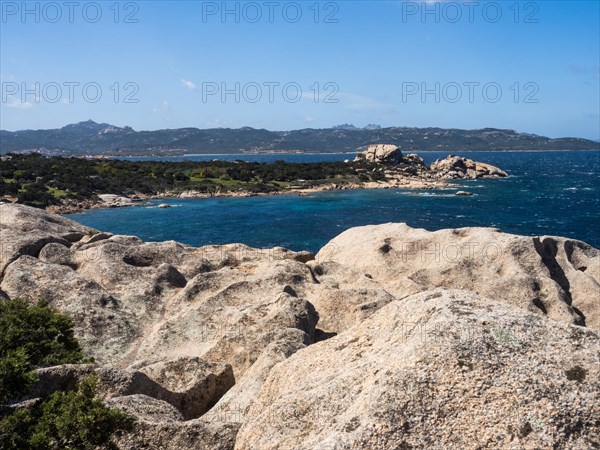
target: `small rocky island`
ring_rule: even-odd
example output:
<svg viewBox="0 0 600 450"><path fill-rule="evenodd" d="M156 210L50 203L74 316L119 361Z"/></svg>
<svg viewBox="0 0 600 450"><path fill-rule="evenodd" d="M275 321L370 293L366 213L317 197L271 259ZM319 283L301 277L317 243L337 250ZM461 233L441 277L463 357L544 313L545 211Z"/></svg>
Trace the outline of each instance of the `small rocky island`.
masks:
<svg viewBox="0 0 600 450"><path fill-rule="evenodd" d="M438 160L429 166L416 154L403 155L399 147L393 145L377 144L369 146L352 161L297 163L278 161L271 163L256 163L240 161L191 161L171 162L49 157L44 157L38 154L16 154L2 157L0 184L0 200L44 208L53 213L75 213L86 209L131 206L148 199L172 198L200 198L220 196L245 196L291 194L304 195L325 190L398 188L405 189L457 189L451 181L481 178L501 178L507 176L506 172L494 166L453 155Z"/></svg>
<svg viewBox="0 0 600 450"><path fill-rule="evenodd" d="M145 242L134 236L115 235L92 229L42 209L14 204L0 204L0 298L46 299L52 307L74 319L76 336L96 363L40 367L30 396L13 399L4 409L26 408L57 390L72 390L85 376L96 375L103 402L134 417L134 427L113 437L117 448L253 450L262 449L363 449L384 450L404 448L538 448L591 449L600 446L600 251L580 241L552 236L527 237L502 233L492 228L461 228L431 232L397 223L348 229L314 255L277 248L260 250L237 244L196 248L174 242Z"/></svg>
<svg viewBox="0 0 600 450"><path fill-rule="evenodd" d="M428 167L421 157L414 153L404 156L398 146L387 144L370 145L364 152L357 155L354 162L360 162L364 161L385 167L386 178L392 184L396 181L401 184L406 180L416 179L424 181L433 180L448 180L490 178L503 178L509 176L506 172L494 166L451 154L446 159L438 159Z"/></svg>

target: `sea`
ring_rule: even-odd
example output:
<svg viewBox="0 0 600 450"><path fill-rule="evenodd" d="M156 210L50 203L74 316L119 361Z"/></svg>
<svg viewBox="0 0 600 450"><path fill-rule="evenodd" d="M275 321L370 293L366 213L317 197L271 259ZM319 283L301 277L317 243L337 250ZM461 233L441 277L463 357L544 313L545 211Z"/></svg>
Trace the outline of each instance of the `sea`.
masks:
<svg viewBox="0 0 600 450"><path fill-rule="evenodd" d="M404 222L413 227L434 230L463 227L495 227L505 232L531 236L553 235L575 238L600 249L600 151L506 152L457 152L462 156L495 165L510 173L508 178L461 181L457 187L449 190L421 190L411 191L395 189L327 191L304 196L294 194L243 198L163 199L152 201L150 205L111 209L91 210L68 216L85 225L115 234L136 235L146 241L174 240L194 246L213 244L242 243L259 248L281 246L294 250L317 251L337 235L351 227L392 222ZM203 161L216 159L270 162L277 160L293 162L319 162L352 159L354 155L343 153L324 154L275 154L193 155L182 157L124 158L132 160L154 160L169 161L186 160ZM423 152L419 155L428 163L447 156L447 152ZM455 196L457 190L468 190L473 196ZM169 203L173 208L163 209L155 207L161 203Z"/></svg>

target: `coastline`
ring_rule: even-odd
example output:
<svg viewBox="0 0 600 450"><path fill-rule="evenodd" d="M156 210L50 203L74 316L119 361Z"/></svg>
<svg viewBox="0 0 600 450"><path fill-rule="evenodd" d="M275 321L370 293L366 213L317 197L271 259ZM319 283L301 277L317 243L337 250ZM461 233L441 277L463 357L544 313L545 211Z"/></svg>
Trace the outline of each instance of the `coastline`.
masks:
<svg viewBox="0 0 600 450"><path fill-rule="evenodd" d="M78 176L74 180L63 174L57 173L49 161L38 161L36 157L18 157L9 160L10 190L6 189L2 199L12 203L36 196L45 200L35 205L55 214L70 214L90 210L139 205L142 201L175 198L247 197L295 194L301 196L323 191L367 189L401 189L408 190L457 189L456 195L473 195L450 182L471 179L508 177L507 173L496 166L451 154L428 165L416 154L403 155L397 146L388 144L373 144L351 162L299 164L295 163L259 165L254 164L240 165L229 162L208 163L198 167L185 163L104 163L76 160L65 161L65 166ZM49 184L42 186L27 184L21 179L20 171L29 170L40 165L39 173L43 173ZM105 182L90 182L90 172L99 180L108 172ZM68 195L79 191L80 195ZM169 205L158 205L166 209Z"/></svg>
<svg viewBox="0 0 600 450"><path fill-rule="evenodd" d="M266 152L225 153L205 153L183 154L153 155L113 155L109 154L93 155L89 155L89 157L95 157L99 156L105 158L145 158L196 157L219 156L232 156L236 155L241 157L250 155L254 156L263 155L346 155L356 155L357 151L345 152L276 152L264 151ZM534 153L557 152L600 152L600 149L561 149L521 150L504 150L500 149L488 150L454 150L445 149L441 150L412 150L409 152L417 154L427 153L496 153Z"/></svg>
<svg viewBox="0 0 600 450"><path fill-rule="evenodd" d="M100 199L73 200L71 199L63 200L60 205L50 205L44 209L49 212L56 214L75 214L94 209L105 209L140 206L144 206L144 202L163 199L204 199L222 197L243 197L241 198L286 195L307 196L314 193L328 191L356 190L363 189L382 189L427 190L448 190L456 188L458 190L460 186L448 181L430 181L415 179L404 179L393 182L387 181L375 181L360 183L330 183L312 187L293 189L284 189L268 192L255 192L247 190L233 191L216 191L212 192L184 191L180 192L168 191L150 195L144 194L137 194L127 197L114 195L123 200L117 201L104 201Z"/></svg>

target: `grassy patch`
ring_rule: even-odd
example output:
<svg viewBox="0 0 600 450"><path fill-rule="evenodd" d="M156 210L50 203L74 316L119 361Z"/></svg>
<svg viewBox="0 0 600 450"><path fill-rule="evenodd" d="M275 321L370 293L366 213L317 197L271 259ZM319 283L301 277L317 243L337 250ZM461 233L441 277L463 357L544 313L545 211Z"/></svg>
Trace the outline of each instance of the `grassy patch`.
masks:
<svg viewBox="0 0 600 450"><path fill-rule="evenodd" d="M55 198L63 198L67 197L67 192L64 190L59 189L51 187L49 187L47 188L50 194Z"/></svg>

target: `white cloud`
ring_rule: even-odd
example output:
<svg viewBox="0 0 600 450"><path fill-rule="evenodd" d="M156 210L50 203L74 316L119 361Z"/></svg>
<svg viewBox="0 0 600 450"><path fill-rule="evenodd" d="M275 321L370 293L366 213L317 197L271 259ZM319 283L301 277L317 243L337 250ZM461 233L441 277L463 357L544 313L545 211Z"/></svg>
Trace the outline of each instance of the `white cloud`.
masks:
<svg viewBox="0 0 600 450"><path fill-rule="evenodd" d="M357 94L340 92L337 96L340 100L340 104L346 108L353 111L375 111L373 110L387 111L394 110L395 106L392 104L386 103L374 98Z"/></svg>
<svg viewBox="0 0 600 450"><path fill-rule="evenodd" d="M304 116L304 122L308 123L312 123L315 122L316 119L315 118L310 116L306 116L305 118Z"/></svg>
<svg viewBox="0 0 600 450"><path fill-rule="evenodd" d="M307 92L303 91L301 93L301 99L311 101L315 103L323 102L325 95L329 95L326 93L321 92L305 91ZM290 95L294 95L291 93L294 91L290 91Z"/></svg>
<svg viewBox="0 0 600 450"><path fill-rule="evenodd" d="M163 112L167 112L171 110L169 103L167 101L163 101L161 105L158 107L154 107L152 110L153 113Z"/></svg>
<svg viewBox="0 0 600 450"><path fill-rule="evenodd" d="M33 107L33 104L27 101L23 102L19 100L15 99L13 99L6 103L6 106L10 108L23 109L28 109Z"/></svg>
<svg viewBox="0 0 600 450"><path fill-rule="evenodd" d="M301 100L307 100L314 103L338 103L339 86L335 83L327 83L318 87L317 90L310 89L305 91L301 91ZM293 90L290 90L290 96L293 96Z"/></svg>
<svg viewBox="0 0 600 450"><path fill-rule="evenodd" d="M218 118L214 118L207 121L205 121L205 127L210 128L220 128L224 127L228 125L228 122L220 119Z"/></svg>
<svg viewBox="0 0 600 450"><path fill-rule="evenodd" d="M580 75L591 74L594 79L600 79L600 66L583 66L575 64L569 65L569 69L573 74Z"/></svg>
<svg viewBox="0 0 600 450"><path fill-rule="evenodd" d="M192 82L188 80L182 79L181 82L182 86L191 91L197 91L198 89L196 85Z"/></svg>
<svg viewBox="0 0 600 450"><path fill-rule="evenodd" d="M387 112L394 112L396 108L393 104L385 102L376 98L348 92L335 92L322 90L319 92L302 92L302 99L320 105L333 105L337 104L349 110L356 112L360 112L365 111L370 112L374 111ZM307 122L315 121L308 115L304 120Z"/></svg>
<svg viewBox="0 0 600 450"><path fill-rule="evenodd" d="M3 82L12 82L17 81L15 75L11 74L7 74L0 72L0 80Z"/></svg>

